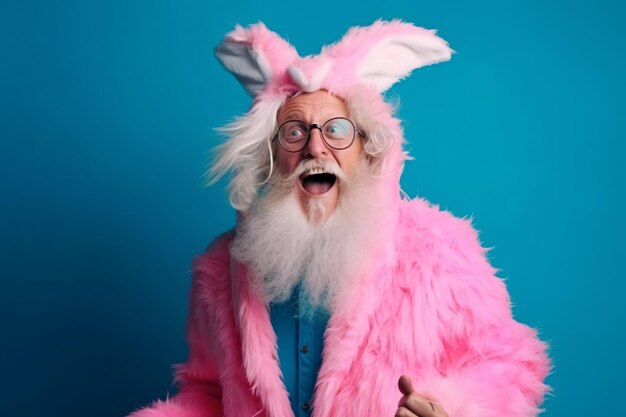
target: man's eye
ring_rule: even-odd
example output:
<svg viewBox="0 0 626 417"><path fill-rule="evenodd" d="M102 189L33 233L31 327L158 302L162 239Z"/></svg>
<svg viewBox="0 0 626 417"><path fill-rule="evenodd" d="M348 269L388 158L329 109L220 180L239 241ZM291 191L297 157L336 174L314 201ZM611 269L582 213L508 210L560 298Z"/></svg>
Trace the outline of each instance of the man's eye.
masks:
<svg viewBox="0 0 626 417"><path fill-rule="evenodd" d="M306 137L306 133L301 127L297 126L287 126L283 131L282 136L283 140L290 142L298 142L304 140Z"/></svg>
<svg viewBox="0 0 626 417"><path fill-rule="evenodd" d="M328 124L325 129L325 132L329 135L333 137L340 137L345 135L349 133L350 128L347 122L340 120L338 120Z"/></svg>

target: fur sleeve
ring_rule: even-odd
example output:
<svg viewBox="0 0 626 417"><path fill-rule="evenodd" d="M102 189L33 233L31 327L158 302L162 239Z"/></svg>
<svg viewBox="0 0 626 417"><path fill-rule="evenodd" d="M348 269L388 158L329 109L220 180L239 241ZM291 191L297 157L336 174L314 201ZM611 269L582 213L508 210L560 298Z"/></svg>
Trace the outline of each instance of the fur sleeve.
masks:
<svg viewBox="0 0 626 417"><path fill-rule="evenodd" d="M470 343L470 347L456 358L452 364L440 375L432 375L419 381L416 385L417 392L439 402L451 417L527 417L536 416L547 388L543 381L550 367L545 352L545 345L537 339L535 331L511 320L487 331L488 333L469 335L473 338L479 339L479 343Z"/></svg>
<svg viewBox="0 0 626 417"><path fill-rule="evenodd" d="M424 304L437 305L435 309L420 308L425 315L427 309L436 314L439 325L436 338L440 341L443 353L438 362L438 372L413 376L417 393L431 397L442 405L450 417L530 417L536 415L548 388L543 382L550 369L545 344L538 339L536 331L513 320L508 293L503 281L495 275L496 271L488 262L485 249L480 244L477 233L468 220L456 218L449 213L419 204L416 223L422 227L424 241L432 243L432 262L427 275L430 289L422 300Z"/></svg>
<svg viewBox="0 0 626 417"><path fill-rule="evenodd" d="M216 240L205 254L198 257L194 264L192 284L190 292L189 315L187 326L187 339L189 350L187 362L175 366L174 380L180 389L176 395L163 401L157 400L149 406L134 412L128 417L217 417L223 415L222 392L219 381L215 343L214 339L209 334L216 324L211 322L211 314L206 311L206 306L211 304L212 299L220 287L214 282L216 277L224 277L228 272L228 247L229 237L225 235Z"/></svg>

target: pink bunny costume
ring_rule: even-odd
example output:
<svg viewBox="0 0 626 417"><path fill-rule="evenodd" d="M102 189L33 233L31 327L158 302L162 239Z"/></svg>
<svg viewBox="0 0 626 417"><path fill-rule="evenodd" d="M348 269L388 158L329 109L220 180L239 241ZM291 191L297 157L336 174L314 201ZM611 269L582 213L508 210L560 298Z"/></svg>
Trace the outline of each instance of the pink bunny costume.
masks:
<svg viewBox="0 0 626 417"><path fill-rule="evenodd" d="M506 286L496 275L469 221L457 218L419 198L411 201L400 198L399 180L404 159L402 130L380 94L416 68L450 59L453 51L434 32L399 21L379 21L368 27L352 28L339 43L323 48L319 55L300 58L294 48L262 24L235 28L216 49L217 57L255 99L250 111L223 130L231 138L220 147L213 172L216 176L232 170L230 193L232 205L244 214L252 204L263 181L272 169L269 139L275 131L277 109L293 94L324 89L344 99L351 111L363 110L368 116L366 151L377 166L381 180L375 192L384 204L385 227L375 231L378 244L374 256L364 257L341 302L331 318L324 338L324 355L313 399L313 417L393 417L400 397L396 383L401 374L411 375L416 392L438 401L451 417L535 417L548 387L542 382L550 369L544 346L534 330L513 320ZM293 417L277 358L276 342L267 307L251 289L246 266L233 260L228 247L233 238L232 231L218 238L195 262L188 325L189 361L176 367L175 379L180 389L175 396L133 413L131 417Z"/></svg>

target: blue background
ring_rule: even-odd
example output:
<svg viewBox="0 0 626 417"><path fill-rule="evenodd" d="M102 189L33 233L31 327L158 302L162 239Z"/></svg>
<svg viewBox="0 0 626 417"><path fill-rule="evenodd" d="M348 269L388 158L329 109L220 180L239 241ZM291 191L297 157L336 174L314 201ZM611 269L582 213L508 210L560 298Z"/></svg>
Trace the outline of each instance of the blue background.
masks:
<svg viewBox="0 0 626 417"><path fill-rule="evenodd" d="M208 189L202 184L210 149L220 141L213 129L245 111L251 102L237 83L212 57L212 48L235 23L249 24L261 20L295 45L302 55L316 53L321 45L338 40L348 27L396 17L436 30L458 53L448 62L419 70L388 93L401 99L400 112L415 160L407 164L402 184L409 196L421 196L460 216L472 216L491 260L507 280L517 319L539 329L550 345L555 368L548 382L555 390L545 404L545 416L626 415L623 391L625 327L624 274L617 261L624 258L624 213L625 5L617 1L597 1L345 2L319 0L306 7L271 1L229 3L162 1L68 1L64 2L4 1L0 7L0 171L1 177L0 416L121 416L169 392L172 364L186 360L184 333L191 261L216 235L234 224L234 214L227 204L223 181Z"/></svg>

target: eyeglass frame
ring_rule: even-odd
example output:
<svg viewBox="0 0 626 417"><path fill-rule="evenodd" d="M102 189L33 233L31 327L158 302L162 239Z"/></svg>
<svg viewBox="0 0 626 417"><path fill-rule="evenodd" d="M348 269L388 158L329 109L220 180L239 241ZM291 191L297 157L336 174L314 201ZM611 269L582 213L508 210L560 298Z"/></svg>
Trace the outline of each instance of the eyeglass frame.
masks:
<svg viewBox="0 0 626 417"><path fill-rule="evenodd" d="M335 150L344 150L350 148L354 142L357 133L363 137L365 136L364 132L360 129L349 119L345 117L340 116L334 117L327 120L321 125L318 123L308 124L301 120L293 119L285 121L279 125L277 132L273 139L277 141L282 149L290 153L295 153L300 152L305 149L311 137L311 133L313 129L317 129L320 131L320 135L325 145ZM323 132L323 128L328 122L339 119L346 120L353 128L353 136L351 141L346 147L340 148L336 148L329 143L324 136ZM296 151L286 149L279 138L279 134L282 127L286 124L291 122L296 122L300 123L307 128L307 138L302 147Z"/></svg>

